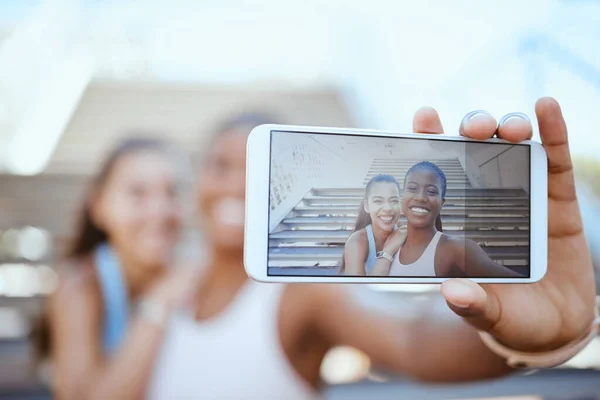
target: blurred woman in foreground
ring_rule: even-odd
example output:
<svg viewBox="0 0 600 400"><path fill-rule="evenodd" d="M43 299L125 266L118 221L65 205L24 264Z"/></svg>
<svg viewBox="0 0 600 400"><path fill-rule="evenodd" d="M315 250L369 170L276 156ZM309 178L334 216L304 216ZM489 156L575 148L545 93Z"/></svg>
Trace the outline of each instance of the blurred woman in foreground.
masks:
<svg viewBox="0 0 600 400"><path fill-rule="evenodd" d="M111 151L94 180L91 192L85 204L78 232L64 262L58 269L60 280L59 288L49 301L48 318L50 325L51 379L56 398L79 399L90 398L100 385L109 391L114 377L128 373L129 359L151 357L137 367L148 371L152 368L151 355L143 353L147 336L139 318L131 318L133 307L143 293L160 293L160 281L164 279L173 260L181 223L181 211L180 196L182 171L177 168L175 151L167 144L156 139L137 138L123 141Z"/></svg>
<svg viewBox="0 0 600 400"><path fill-rule="evenodd" d="M320 367L326 352L334 346L346 345L359 349L368 355L376 366L423 380L460 381L496 377L510 373L511 368L483 343L476 329L487 331L506 346L526 353L555 349L579 338L589 330L594 317L595 291L592 267L576 201L565 127L558 104L553 99L541 99L536 107L541 136L549 154L549 248L548 271L543 281L535 284L479 285L463 278L446 281L441 287L444 298L438 306L429 304L411 319L382 300L380 309L364 306L346 286L298 284L294 285L262 284L248 280L243 265L246 142L249 130L262 121L238 121L221 130L212 145L198 177L198 202L210 244L210 260L205 278L196 286L194 299L184 308L171 307L157 299L148 299L155 311L155 340L166 333L148 391L151 398L257 398L306 399L316 396L320 390ZM479 139L491 138L496 132L496 122L488 113L479 113L465 119L460 129L464 135ZM532 128L528 120L512 118L498 126L498 136L514 142L530 139ZM414 132L443 133L437 112L425 107L415 114ZM173 287L174 292L186 293L191 281Z"/></svg>

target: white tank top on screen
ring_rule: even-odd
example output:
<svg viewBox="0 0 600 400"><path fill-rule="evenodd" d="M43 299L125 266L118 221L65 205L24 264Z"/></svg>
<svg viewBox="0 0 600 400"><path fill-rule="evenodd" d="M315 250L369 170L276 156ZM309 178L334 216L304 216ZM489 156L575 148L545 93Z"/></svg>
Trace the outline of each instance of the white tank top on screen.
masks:
<svg viewBox="0 0 600 400"><path fill-rule="evenodd" d="M410 264L402 264L400 261L401 248L395 255L390 270L389 276L423 277L436 277L435 266L435 255L439 241L443 234L438 230L420 257L414 262Z"/></svg>
<svg viewBox="0 0 600 400"><path fill-rule="evenodd" d="M249 399L272 399L303 400L320 398L317 394L293 369L280 345L278 322L278 314L281 297L285 286L280 284L264 284L249 280L223 312L206 320L198 321L192 318L190 311L180 311L172 316L159 352L149 387L148 398L158 400L175 399L179 400L192 399L230 400Z"/></svg>

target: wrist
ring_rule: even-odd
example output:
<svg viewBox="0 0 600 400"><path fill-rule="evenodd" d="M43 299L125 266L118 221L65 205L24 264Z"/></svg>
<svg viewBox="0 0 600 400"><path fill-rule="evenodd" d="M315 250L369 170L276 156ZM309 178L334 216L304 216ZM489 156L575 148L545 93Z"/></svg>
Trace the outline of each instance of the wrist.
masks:
<svg viewBox="0 0 600 400"><path fill-rule="evenodd" d="M165 302L153 297L145 297L137 304L136 313L139 318L144 321L158 327L164 327L170 315L170 308Z"/></svg>
<svg viewBox="0 0 600 400"><path fill-rule="evenodd" d="M393 258L392 254L395 254L390 252L384 248L382 251L376 253L376 258L379 259L383 259L391 263L392 261L393 263Z"/></svg>
<svg viewBox="0 0 600 400"><path fill-rule="evenodd" d="M490 350L505 359L507 364L512 368L520 369L531 368L549 368L558 366L568 361L584 349L598 334L600 327L600 318L596 317L583 334L571 341L560 345L560 347L554 346L552 350L527 352L516 350L502 343L488 333L482 331L478 332L482 341Z"/></svg>

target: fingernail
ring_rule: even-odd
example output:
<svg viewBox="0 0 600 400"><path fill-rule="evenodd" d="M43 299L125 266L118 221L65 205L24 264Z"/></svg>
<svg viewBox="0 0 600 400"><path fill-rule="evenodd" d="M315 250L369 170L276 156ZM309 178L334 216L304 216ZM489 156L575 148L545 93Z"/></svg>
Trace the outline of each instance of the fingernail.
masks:
<svg viewBox="0 0 600 400"><path fill-rule="evenodd" d="M463 119L463 123L464 123L476 117L481 116L490 116L492 115L488 112L484 110L475 110L466 114L464 118Z"/></svg>
<svg viewBox="0 0 600 400"><path fill-rule="evenodd" d="M520 119L525 121L530 122L530 121L529 117L525 114L520 112L515 112L504 115L501 119L498 124L500 126L507 122L508 120L513 119Z"/></svg>
<svg viewBox="0 0 600 400"><path fill-rule="evenodd" d="M448 301L453 305L453 306L459 309L466 310L469 308L469 305L461 305L455 302Z"/></svg>
<svg viewBox="0 0 600 400"><path fill-rule="evenodd" d="M491 114L488 112L484 110L473 110L465 115L465 120L467 121L474 118L475 116L484 115L490 116Z"/></svg>
<svg viewBox="0 0 600 400"><path fill-rule="evenodd" d="M475 118L483 116L490 116L492 115L488 112L484 110L474 110L466 114L461 122L460 127L459 129L461 134L463 133L464 125L469 121Z"/></svg>
<svg viewBox="0 0 600 400"><path fill-rule="evenodd" d="M449 302L457 308L466 309L472 304L473 289L470 283L464 280L460 279L453 280L447 281L444 288L444 293L447 300Z"/></svg>

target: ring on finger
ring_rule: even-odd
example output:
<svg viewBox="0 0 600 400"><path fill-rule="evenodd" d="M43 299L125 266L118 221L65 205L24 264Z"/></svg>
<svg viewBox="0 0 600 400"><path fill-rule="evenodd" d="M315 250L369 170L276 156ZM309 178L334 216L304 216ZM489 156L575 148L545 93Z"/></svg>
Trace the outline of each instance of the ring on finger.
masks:
<svg viewBox="0 0 600 400"><path fill-rule="evenodd" d="M464 126L466 122L479 115L485 115L490 116L492 115L488 112L484 110L475 110L468 112L463 118L460 125L460 130L459 128L461 135L464 131Z"/></svg>
<svg viewBox="0 0 600 400"><path fill-rule="evenodd" d="M509 120L514 118L523 120L527 122L531 122L528 116L524 113L520 112L512 112L505 115L499 120L496 131L496 135L498 134L500 127L504 124Z"/></svg>
<svg viewBox="0 0 600 400"><path fill-rule="evenodd" d="M528 122L530 122L530 121L529 117L525 114L521 112L513 112L505 115L500 119L498 124L499 126L503 124L509 120L510 119L515 118L519 118L524 120Z"/></svg>

